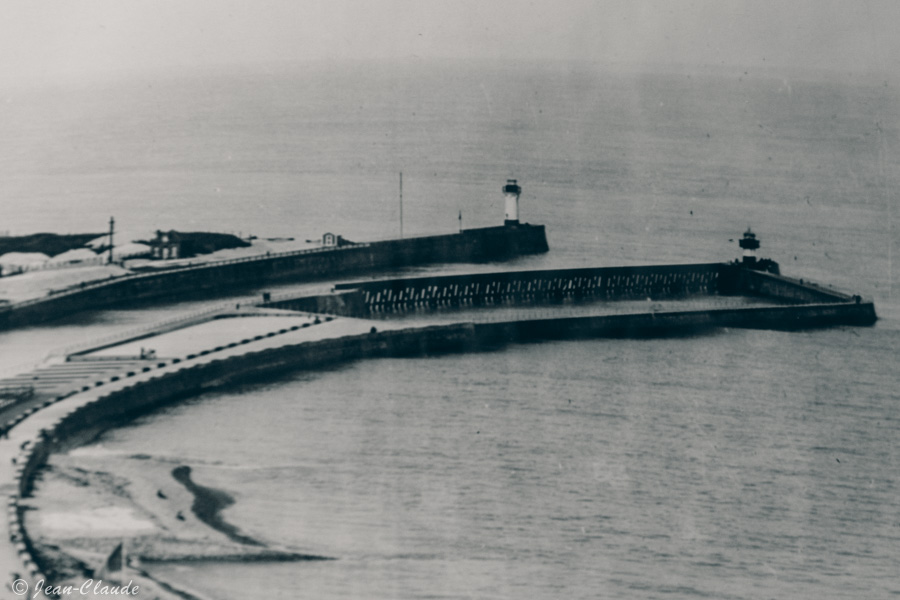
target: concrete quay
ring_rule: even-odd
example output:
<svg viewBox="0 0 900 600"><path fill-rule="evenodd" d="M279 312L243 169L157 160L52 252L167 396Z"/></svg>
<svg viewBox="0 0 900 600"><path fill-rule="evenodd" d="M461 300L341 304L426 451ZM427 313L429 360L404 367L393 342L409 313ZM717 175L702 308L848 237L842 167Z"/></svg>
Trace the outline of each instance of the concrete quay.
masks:
<svg viewBox="0 0 900 600"><path fill-rule="evenodd" d="M49 399L91 386L96 380L132 371L137 372L151 365L153 361L136 359L102 363L60 362L43 366L32 372L0 380L0 390L23 390L23 397L17 401L14 397L0 397L0 434L9 428L9 420L26 409L40 405Z"/></svg>
<svg viewBox="0 0 900 600"><path fill-rule="evenodd" d="M451 275L435 275L362 281L337 284L330 294L277 299L261 304L267 307L327 313L346 316L366 317L371 315L435 310L450 307L495 307L503 305L541 305L600 300L617 301L640 299L662 300L707 297L752 297L782 304L846 304L861 302L861 298L799 280L746 268L734 263L697 264L512 271Z"/></svg>
<svg viewBox="0 0 900 600"><path fill-rule="evenodd" d="M253 288L280 281L310 281L332 279L337 275L351 273L370 274L380 269L388 270L422 264L503 260L524 255L548 251L544 225L517 224L513 226L490 227L467 230L452 234L425 236L318 248L221 261L151 272L133 273L67 288L41 298L0 306L0 329L18 327L50 320L80 311L93 310L121 304L202 295L233 294L236 290Z"/></svg>
<svg viewBox="0 0 900 600"><path fill-rule="evenodd" d="M124 391L156 386L163 399L171 392L178 393L185 383L173 385L166 379L178 374L190 373L195 368L226 363L239 358L323 340L368 334L373 326L382 329L396 329L402 325L354 319L337 319L322 317L317 324L314 317L309 326L258 335L259 339L236 340L219 349L210 348L188 358L187 345L183 355L138 363L144 366L140 370L110 361L82 361L63 364L72 366L79 376L68 381L76 387L36 406L16 406L19 412L11 427L5 426L0 441L0 497L4 498L7 509L0 540L0 576L7 591L16 579L24 579L31 586L44 577L34 560L30 543L22 524L22 513L26 506L31 477L49 453L62 439L49 443L48 433L57 430L61 423L94 404L112 401ZM199 387L217 385L215 381L200 377L193 380ZM80 433L90 436L99 432L96 427L86 427ZM66 390L66 383L61 383L54 391ZM221 382L230 379L226 373Z"/></svg>

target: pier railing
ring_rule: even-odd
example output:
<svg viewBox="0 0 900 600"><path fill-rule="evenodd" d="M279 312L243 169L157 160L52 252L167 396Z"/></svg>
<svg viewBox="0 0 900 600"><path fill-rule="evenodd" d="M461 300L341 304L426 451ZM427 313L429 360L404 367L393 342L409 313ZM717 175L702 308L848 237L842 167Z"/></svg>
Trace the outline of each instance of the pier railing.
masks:
<svg viewBox="0 0 900 600"><path fill-rule="evenodd" d="M223 314L233 309L234 303L229 302L179 316L109 335L84 341L51 351L48 357L61 357L81 353L86 351L99 349L127 341L165 332L210 320L219 314Z"/></svg>
<svg viewBox="0 0 900 600"><path fill-rule="evenodd" d="M837 303L854 301L855 297L801 280L750 270L732 263L704 263L700 264L516 271L376 280L337 284L334 289L340 293L356 292L360 298L359 304L369 313L393 312L444 307L550 303L568 300L611 300L683 298L700 295L746 295L767 298L783 303Z"/></svg>
<svg viewBox="0 0 900 600"><path fill-rule="evenodd" d="M366 307L373 312L387 312L425 307L483 305L506 303L524 303L571 299L600 298L612 299L680 297L689 295L718 293L720 276L729 266L721 263L636 267L615 267L501 272L382 280L341 284L335 286L335 291L358 290Z"/></svg>

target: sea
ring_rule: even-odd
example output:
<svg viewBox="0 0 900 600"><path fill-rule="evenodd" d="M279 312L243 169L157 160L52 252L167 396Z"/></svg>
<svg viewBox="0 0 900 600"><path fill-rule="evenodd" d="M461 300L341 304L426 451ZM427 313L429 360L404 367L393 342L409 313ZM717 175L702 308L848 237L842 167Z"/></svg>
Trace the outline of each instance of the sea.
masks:
<svg viewBox="0 0 900 600"><path fill-rule="evenodd" d="M252 597L411 599L592 598L884 598L900 596L900 374L900 270L897 190L900 186L900 94L896 81L869 75L690 67L632 69L564 62L363 61L277 64L122 75L112 80L0 89L0 203L7 234L104 231L111 215L122 230L174 229L315 240L328 231L361 241L400 235L399 173L403 172L402 227L405 236L500 224L503 217L502 185L511 177L521 184L520 220L547 225L550 253L493 264L419 267L407 273L727 261L739 257L737 241L749 226L784 273L873 298L880 318L876 325L795 332L723 330L678 338L547 342L460 355L358 361L205 394L151 413L98 439L91 449L120 457L121 472L141 477L139 455L191 465L196 483L225 491L236 499L221 515L244 533L274 546L335 558L325 562L160 564L148 567L153 575L204 598L234 600ZM0 334L0 364L40 358L52 348L199 309L214 299L80 314L54 323Z"/></svg>

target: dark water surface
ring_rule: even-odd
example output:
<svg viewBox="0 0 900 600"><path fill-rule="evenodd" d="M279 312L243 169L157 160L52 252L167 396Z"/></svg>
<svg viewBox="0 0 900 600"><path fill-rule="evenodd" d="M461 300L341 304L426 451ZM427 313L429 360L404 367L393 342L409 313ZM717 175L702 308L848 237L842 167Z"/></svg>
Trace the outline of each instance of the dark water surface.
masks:
<svg viewBox="0 0 900 600"><path fill-rule="evenodd" d="M251 536L340 558L326 565L252 565L236 574L229 565L162 569L158 572L217 597L242 598L261 586L303 591L302 597L538 597L715 597L719 598L884 596L897 591L900 452L894 439L900 416L893 375L860 361L868 352L853 329L808 333L731 331L682 339L572 342L517 346L500 352L424 359L367 361L267 385L199 398L107 435L101 446L124 457L136 452L193 463L197 481L230 491L238 501L223 514ZM850 376L842 368L848 361L861 367Z"/></svg>
<svg viewBox="0 0 900 600"><path fill-rule="evenodd" d="M0 197L16 200L12 232L94 230L112 214L131 227L221 230L313 237L330 230L360 241L397 233L397 171L404 171L404 229L409 233L456 230L460 210L466 226L497 224L502 217L501 185L508 176L523 184L522 219L547 225L551 253L477 269L538 268L719 261L738 256L735 240L750 225L785 272L874 297L881 320L876 326L795 333L732 330L679 339L586 341L516 346L497 352L423 359L367 361L195 399L105 435L96 447L121 455L121 473L139 478L138 453L191 466L195 484L223 490L236 500L220 515L253 539L340 560L311 564L206 564L154 567L155 573L211 598L236 599L275 593L311 598L761 598L886 597L900 593L897 364L900 319L896 193L900 179L895 88L869 82L763 78L734 73L645 75L595 72L583 66L515 67L438 64L425 67L278 68L248 73L215 73L52 94L12 93L0 121ZM68 321L66 338L157 319L151 311L124 311ZM1 348L32 347L36 337L13 332L0 335ZM34 329L43 341L55 336L51 328Z"/></svg>

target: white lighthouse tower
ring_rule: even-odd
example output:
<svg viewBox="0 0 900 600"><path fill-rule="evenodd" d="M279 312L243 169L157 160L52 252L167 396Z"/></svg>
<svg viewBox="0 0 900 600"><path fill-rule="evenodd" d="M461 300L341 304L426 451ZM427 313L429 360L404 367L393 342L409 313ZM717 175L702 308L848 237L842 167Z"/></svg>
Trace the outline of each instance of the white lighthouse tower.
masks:
<svg viewBox="0 0 900 600"><path fill-rule="evenodd" d="M506 184L503 188L505 199L505 216L504 225L511 226L519 224L518 209L518 203L521 192L521 187L517 184L517 180L513 179L508 179Z"/></svg>

